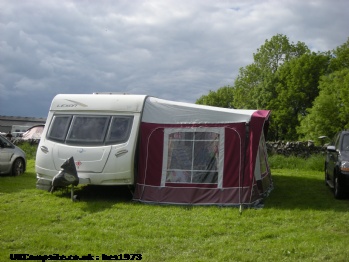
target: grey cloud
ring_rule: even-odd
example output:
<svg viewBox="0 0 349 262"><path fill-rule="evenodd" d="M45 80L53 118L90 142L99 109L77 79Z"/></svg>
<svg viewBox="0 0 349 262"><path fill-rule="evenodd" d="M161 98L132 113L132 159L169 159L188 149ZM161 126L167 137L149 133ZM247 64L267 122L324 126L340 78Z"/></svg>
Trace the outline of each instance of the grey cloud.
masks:
<svg viewBox="0 0 349 262"><path fill-rule="evenodd" d="M8 1L0 0L0 111L1 115L45 116L54 95L60 93L90 93L98 91L141 93L179 101L195 102L200 96L225 85L232 85L240 67L245 66L252 62L252 55L265 41L278 33L285 34L294 42L302 41L314 50L327 51L340 45L347 40L346 30L348 22L345 1L285 1L268 0L240 1L236 0L220 1L199 0L187 1L176 0L94 1L56 1L52 0L20 1Z"/></svg>

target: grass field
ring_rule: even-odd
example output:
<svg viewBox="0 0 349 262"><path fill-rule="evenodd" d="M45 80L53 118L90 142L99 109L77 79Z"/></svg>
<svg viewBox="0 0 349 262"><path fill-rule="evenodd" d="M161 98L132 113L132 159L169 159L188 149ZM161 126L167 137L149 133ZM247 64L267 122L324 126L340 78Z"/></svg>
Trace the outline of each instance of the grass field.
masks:
<svg viewBox="0 0 349 262"><path fill-rule="evenodd" d="M336 201L331 191L323 182L323 171L313 170L306 164L300 167L272 169L274 189L262 209L245 209L241 216L237 208L164 206L139 204L131 201L131 195L126 188L112 187L85 187L79 189L80 202L71 202L69 192L58 191L52 194L35 189L34 159L28 161L28 170L24 175L17 177L0 177L0 261L10 261L10 254L48 255L52 254L85 256L90 254L102 260L102 254L110 255L125 254L142 254L143 261L349 261L349 200ZM272 166L282 160L271 159Z"/></svg>

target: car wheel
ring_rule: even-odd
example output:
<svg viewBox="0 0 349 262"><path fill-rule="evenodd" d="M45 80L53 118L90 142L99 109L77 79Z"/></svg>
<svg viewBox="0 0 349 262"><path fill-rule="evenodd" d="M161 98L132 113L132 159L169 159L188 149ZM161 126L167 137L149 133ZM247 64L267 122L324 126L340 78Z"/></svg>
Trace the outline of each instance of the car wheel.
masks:
<svg viewBox="0 0 349 262"><path fill-rule="evenodd" d="M24 171L24 161L22 159L18 158L14 161L12 168L12 175L15 176L21 175Z"/></svg>
<svg viewBox="0 0 349 262"><path fill-rule="evenodd" d="M337 175L334 180L334 197L337 199L342 199L344 197L344 193L340 183L339 184L339 179Z"/></svg>

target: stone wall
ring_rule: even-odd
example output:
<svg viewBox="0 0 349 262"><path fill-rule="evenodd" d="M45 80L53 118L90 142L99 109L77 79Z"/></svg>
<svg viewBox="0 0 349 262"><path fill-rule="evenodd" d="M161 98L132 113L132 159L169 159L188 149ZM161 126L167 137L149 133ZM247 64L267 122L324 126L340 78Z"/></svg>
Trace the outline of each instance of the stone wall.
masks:
<svg viewBox="0 0 349 262"><path fill-rule="evenodd" d="M306 158L313 154L324 154L326 150L326 146L315 146L313 142L311 141L299 141L295 142L279 141L274 142L268 141L266 142L267 146L268 155L279 154L286 156L290 156L292 155Z"/></svg>

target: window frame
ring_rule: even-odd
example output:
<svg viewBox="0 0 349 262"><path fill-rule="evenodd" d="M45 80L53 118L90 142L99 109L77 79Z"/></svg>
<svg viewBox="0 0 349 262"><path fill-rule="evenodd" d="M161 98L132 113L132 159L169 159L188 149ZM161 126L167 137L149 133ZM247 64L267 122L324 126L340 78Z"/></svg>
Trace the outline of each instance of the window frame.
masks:
<svg viewBox="0 0 349 262"><path fill-rule="evenodd" d="M108 115L86 114L56 114L52 117L48 131L46 135L46 139L56 142L69 145L88 146L100 146L118 144L126 143L129 139L131 134L134 121L134 115ZM88 138L82 139L77 138L75 139L70 137L75 130L73 126L79 118L96 118L94 119L102 118L106 118L103 128L102 133L99 139L92 140ZM127 124L125 131L126 135L123 136L122 139L111 139L111 135L113 131L114 126L113 125L117 119L125 119ZM51 135L52 133L57 131L58 126L55 126L56 122L55 121L60 118L67 118L66 122L63 127L61 132L62 134L60 137Z"/></svg>
<svg viewBox="0 0 349 262"><path fill-rule="evenodd" d="M161 185L164 186L168 183L175 184L185 184L189 185L194 184L200 184L204 185L206 184L213 185L217 185L218 188L222 188L223 180L224 149L224 136L225 134L224 127L189 127L175 128L169 127L171 128L164 128L164 138L163 157L162 170ZM191 158L191 169L177 169L180 170L190 172L190 181L184 182L183 181L179 182L167 181L167 174L175 169L169 168L169 147L170 135L176 133L201 133L199 132L208 133L214 133L218 134L217 144L218 146L218 159L216 159L217 169L216 168L217 176L217 182L213 183L197 182L193 181L193 177L196 172L205 171L214 172L211 170L199 170L193 169L194 165L194 158ZM195 139L195 136L192 140L193 144L191 149L193 153L195 149L195 142L206 141L216 141L208 139L208 140ZM178 141L188 141L190 140L178 138Z"/></svg>

